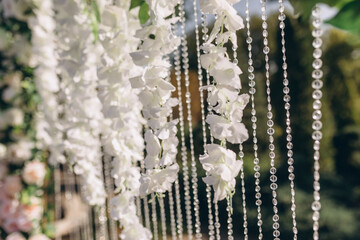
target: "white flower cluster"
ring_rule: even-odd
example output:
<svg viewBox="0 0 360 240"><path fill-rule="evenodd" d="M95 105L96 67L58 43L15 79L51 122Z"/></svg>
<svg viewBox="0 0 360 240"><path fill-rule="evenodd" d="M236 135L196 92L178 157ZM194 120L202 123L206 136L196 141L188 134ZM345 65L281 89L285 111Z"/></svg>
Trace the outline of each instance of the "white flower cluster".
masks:
<svg viewBox="0 0 360 240"><path fill-rule="evenodd" d="M210 126L210 130L213 137L221 141L221 144L211 144L206 146L206 153L199 158L208 176L203 179L206 183L213 186L215 192L214 199L214 203L232 195L235 189L235 179L239 172L241 167L242 162L236 159L236 154L231 150L226 149L226 141L235 144L241 143L249 138L247 130L242 122L243 110L250 99L247 94L239 95L241 84L239 74L243 73L235 62L231 62L224 46L230 40L234 48L237 48L237 44L236 31L244 27L242 18L237 13L232 5L238 1L230 0L205 0L201 2L201 9L203 13L210 14L216 14L217 19L207 41L203 44L202 49L205 53L200 56L201 66L208 71L213 80L213 85L203 87L208 90L208 102L211 106L214 112L207 115L206 121ZM215 41L215 45L211 42Z"/></svg>
<svg viewBox="0 0 360 240"><path fill-rule="evenodd" d="M136 30L141 28L137 15L139 8L129 11L130 4L130 0L122 0L118 5L105 5L101 14L101 23L99 26L99 41L103 49L98 73L99 79L98 96L102 104L102 112L105 118L102 134L102 141L105 152L109 155L114 157L113 161L111 174L114 177L116 186L115 195L110 201L112 218L119 221L122 228L121 239L125 240L150 239L152 238L151 232L141 224L136 213L136 207L134 197L139 195L140 181L140 168L135 165L143 159L144 143L142 135L142 128L144 121L141 115L142 106L138 98L138 91L132 89L129 80L137 72L143 70L135 66L129 54L131 52L135 51L140 43L138 39L134 37Z"/></svg>
<svg viewBox="0 0 360 240"><path fill-rule="evenodd" d="M97 96L97 86L98 82L97 73L97 61L99 54L99 48L94 42L95 38L92 32L91 21L89 17L86 2L81 0L68 0L64 1L56 1L55 8L58 14L56 16L58 38L59 56L60 56L59 67L61 71L61 87L65 109L63 121L66 138L64 144L64 148L70 163L74 165L74 172L82 177L83 183L84 196L90 205L101 205L105 203L106 195L103 182L101 156L101 144L99 136L102 127L103 115L101 112L101 104Z"/></svg>
<svg viewBox="0 0 360 240"><path fill-rule="evenodd" d="M53 164L66 161L63 155L62 140L62 133L61 126L58 120L59 110L59 106L57 96L59 89L59 81L56 70L57 66L56 46L55 42L56 38L54 33L56 25L54 19L54 15L52 1L43 0L33 1L36 5L34 9L34 15L28 18L28 24L32 32L32 51L33 57L37 66L34 72L37 91L42 100L37 115L37 140L44 146L37 146L40 147L48 147L50 152L49 162Z"/></svg>
<svg viewBox="0 0 360 240"><path fill-rule="evenodd" d="M179 0L146 0L149 6L150 20L147 25L137 31L136 36L143 41L137 52L133 52L131 55L135 64L144 68L142 75L130 79L132 87L140 89L139 99L143 105L142 113L146 120L149 127L145 134L146 149L147 155L144 161L146 170L145 174L142 175L141 180L140 195L143 196L152 192L161 193L165 192L170 188L172 183L176 180L179 168L176 159L178 140L176 136L177 128L177 120L168 122L168 118L172 112L172 108L178 104L176 98L171 98L171 94L176 88L167 80L171 66L166 56L175 50L180 45L180 39L175 36L172 31L172 24L178 20L172 16Z"/></svg>

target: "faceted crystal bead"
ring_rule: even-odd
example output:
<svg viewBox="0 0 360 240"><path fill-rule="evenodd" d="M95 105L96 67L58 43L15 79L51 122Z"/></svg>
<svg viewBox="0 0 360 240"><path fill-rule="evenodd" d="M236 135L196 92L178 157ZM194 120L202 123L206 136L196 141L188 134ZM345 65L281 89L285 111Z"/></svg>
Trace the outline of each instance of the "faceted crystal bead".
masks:
<svg viewBox="0 0 360 240"><path fill-rule="evenodd" d="M319 211L321 208L321 203L318 201L314 201L312 204L312 210L315 211Z"/></svg>
<svg viewBox="0 0 360 240"><path fill-rule="evenodd" d="M313 99L314 99L318 100L322 98L322 91L320 90L315 90L312 95Z"/></svg>
<svg viewBox="0 0 360 240"><path fill-rule="evenodd" d="M313 108L316 110L322 109L321 108L322 104L320 100L315 100L313 104Z"/></svg>
<svg viewBox="0 0 360 240"><path fill-rule="evenodd" d="M315 120L320 120L322 116L322 114L320 110L315 110L313 113L312 118Z"/></svg>
<svg viewBox="0 0 360 240"><path fill-rule="evenodd" d="M323 86L323 82L321 80L317 79L313 81L312 84L312 88L317 89L321 89Z"/></svg>
<svg viewBox="0 0 360 240"><path fill-rule="evenodd" d="M313 53L313 57L317 59L319 59L322 55L322 50L320 49L315 49Z"/></svg>
<svg viewBox="0 0 360 240"><path fill-rule="evenodd" d="M313 62L312 66L316 69L320 69L322 67L322 63L323 64L321 59L315 59Z"/></svg>
<svg viewBox="0 0 360 240"><path fill-rule="evenodd" d="M322 78L323 76L323 71L319 69L317 69L312 72L312 77L316 79Z"/></svg>

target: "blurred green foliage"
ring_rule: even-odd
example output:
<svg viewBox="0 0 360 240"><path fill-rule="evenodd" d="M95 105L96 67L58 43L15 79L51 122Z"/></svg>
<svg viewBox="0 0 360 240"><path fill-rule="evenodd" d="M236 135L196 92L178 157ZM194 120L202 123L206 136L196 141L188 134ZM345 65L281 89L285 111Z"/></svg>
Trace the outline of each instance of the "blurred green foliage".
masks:
<svg viewBox="0 0 360 240"><path fill-rule="evenodd" d="M289 0L294 8L296 14L298 14L300 18L305 21L308 21L311 15L312 8L318 3L324 3L330 6L338 8L339 12L331 19L326 22L329 23L336 27L350 32L357 35L360 35L360 14L359 16L360 8L360 1L356 0L297 0Z"/></svg>

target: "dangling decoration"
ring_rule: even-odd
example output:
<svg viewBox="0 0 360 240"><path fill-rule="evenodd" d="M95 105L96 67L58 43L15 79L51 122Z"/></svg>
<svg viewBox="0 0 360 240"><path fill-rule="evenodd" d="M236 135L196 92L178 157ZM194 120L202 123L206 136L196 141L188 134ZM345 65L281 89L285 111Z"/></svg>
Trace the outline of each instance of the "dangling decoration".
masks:
<svg viewBox="0 0 360 240"><path fill-rule="evenodd" d="M284 12L285 8L283 2L283 0L279 0L279 17L278 15L279 22L279 26L281 30L281 39L282 49L281 47L283 63L282 65L283 73L283 91L284 95L283 99L285 103L284 106L286 113L286 133L287 133L286 137L287 145L286 143L288 161L287 161L289 166L288 169L289 174L288 178L290 181L291 200L292 222L293 226L292 230L294 235L294 240L297 240L297 232L298 234L296 219L295 191L294 180L295 178L294 169L293 149L292 151L293 145L292 140L293 138L292 133L290 111L290 95L289 82L287 68L286 48L285 43L285 20L286 16Z"/></svg>
<svg viewBox="0 0 360 240"><path fill-rule="evenodd" d="M261 6L262 13L263 43L264 45L263 52L265 55L265 70L266 68L265 75L266 76L267 110L268 110L267 115L268 120L267 123L268 128L267 129L267 133L269 136L269 147L270 167L271 165L270 172L271 175L270 178L271 183L270 186L272 193L273 200L272 198L273 209L274 213L272 218L273 220L273 232L274 240L279 240L280 233L279 228L280 226L278 222L279 218L277 204L277 193L276 191L278 187L277 182L277 178L276 174L277 170L275 166L275 150L274 139L275 129L272 127L274 126L272 109L270 91L270 74L269 70L270 70L269 58L270 48L268 45L268 33L267 29L268 25L267 23L266 6L266 0L260 0L262 7Z"/></svg>
<svg viewBox="0 0 360 240"><path fill-rule="evenodd" d="M237 217L233 219L233 200L237 178L241 185L242 235L245 240L256 235L258 239L264 239L264 223L260 175L258 116L255 106L256 85L253 35L250 30L249 0L245 2L245 23L234 7L240 0L192 0L196 54L196 70L200 98L202 147L199 162L205 172L198 171L192 110L194 99L190 90L196 85L191 80L188 35L193 33L186 32L187 0L99 0L95 1L73 0L58 1L54 0L3 0L0 5L1 19L0 37L12 39L0 43L1 66L0 135L6 140L0 147L0 206L0 239L49 239L44 233L58 240L67 235L70 240L88 239L105 240L160 240L173 239L220 240L223 234L230 240L236 239ZM322 138L322 49L322 23L320 8L317 4L312 11L314 59L312 76L313 120L314 200L312 204L313 240L319 240L320 196L320 142ZM278 202L278 172L275 161L275 128L273 108L271 101L269 32L266 0L260 0L262 25L261 32L265 65L266 105L272 211L272 234L274 240L280 240L280 225ZM281 53L282 87L285 115L287 173L290 183L291 215L293 239L299 239L296 215L293 139L290 110L290 94L285 29L285 9L283 0L279 0L278 16L281 41ZM250 137L243 120L243 111L249 101L249 107L252 133L252 142L257 230L249 234L249 215L244 163L247 159L245 141ZM241 94L241 88L237 33L245 27L248 64L249 94ZM54 214L56 231L51 235L41 221L44 189L50 182L54 185ZM200 217L200 207L207 204L208 227ZM52 165L53 173L48 184L46 161ZM172 67L174 68L176 87L172 83ZM212 29L208 26L214 15L215 19ZM179 119L173 118L177 106ZM23 94L27 102L18 99ZM238 155L234 150L239 143ZM202 182L197 178L203 173ZM226 198L226 204L218 203Z"/></svg>
<svg viewBox="0 0 360 240"><path fill-rule="evenodd" d="M56 17L58 38L59 54L61 58L59 62L59 68L61 71L61 79L62 99L65 109L63 126L64 124L66 139L64 143L64 149L68 157L70 164L74 166L74 173L82 176L84 183L83 187L86 192L85 197L90 205L104 205L106 196L103 181L102 172L97 171L102 168L101 159L101 145L99 137L103 116L101 112L101 103L97 97L96 88L98 79L96 74L97 66L97 60L99 52L97 47L94 43L95 39L91 29L91 21L85 13L87 7L83 1L79 0L70 0L65 2L56 2L55 8L58 13Z"/></svg>
<svg viewBox="0 0 360 240"><path fill-rule="evenodd" d="M201 11L208 14L217 14L217 19L214 24L214 28L206 41L202 46L204 53L200 58L202 67L208 71L214 82L204 88L209 90L208 102L216 114L209 114L205 120L210 126L210 130L213 137L221 141L221 144L210 144L206 146L206 153L200 157L200 161L208 176L204 178L204 182L213 186L214 192L214 203L225 198L230 202L235 189L235 178L239 173L241 166L241 162L236 159L236 154L231 150L226 148L226 141L234 144L244 142L248 137L248 133L243 123L241 123L242 117L242 112L248 101L248 94L238 95L241 85L239 75L241 72L240 68L234 63L232 63L226 53L226 49L222 46L230 40L234 46L237 46L236 37L236 30L243 28L242 18L238 15L232 5L225 1L220 3L211 1L207 2L202 2ZM215 39L215 45L212 43Z"/></svg>
<svg viewBox="0 0 360 240"><path fill-rule="evenodd" d="M312 14L313 19L312 24L314 28L312 35L314 39L312 44L314 48L313 54L314 60L312 65L314 69L312 73L313 80L312 85L313 90L312 96L314 101L313 104L313 109L314 111L312 115L313 122L312 126L313 130L312 137L314 141L313 147L314 151L313 157L314 161L314 181L313 185L314 191L313 195L314 199L312 206L313 213L312 217L313 221L313 240L319 240L319 222L321 205L320 200L320 184L319 182L320 178L320 174L319 172L320 166L319 162L320 158L320 141L322 138L322 131L321 133L322 125L321 119L322 115L321 106L322 106L321 99L323 94L321 90L323 83L322 79L323 75L323 71L321 70L322 64L321 55L322 57L322 41L321 37L323 33L321 28L322 24L321 11L319 6L315 5L313 9Z"/></svg>

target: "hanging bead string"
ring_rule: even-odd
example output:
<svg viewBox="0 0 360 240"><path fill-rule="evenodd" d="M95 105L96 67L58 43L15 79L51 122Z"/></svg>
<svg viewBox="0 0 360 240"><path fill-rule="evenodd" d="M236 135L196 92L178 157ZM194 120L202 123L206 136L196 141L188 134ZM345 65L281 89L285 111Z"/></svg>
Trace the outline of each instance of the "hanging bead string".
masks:
<svg viewBox="0 0 360 240"><path fill-rule="evenodd" d="M220 232L220 228L221 226L219 220L219 214L217 201L215 204L214 202L215 218L215 224L216 240L221 240Z"/></svg>
<svg viewBox="0 0 360 240"><path fill-rule="evenodd" d="M230 204L229 200L228 202L227 200L227 205L226 210L228 214L227 225L228 223L227 229L228 227L228 240L234 240L233 234L233 230L231 229L233 229L232 218L232 210Z"/></svg>
<svg viewBox="0 0 360 240"><path fill-rule="evenodd" d="M150 221L150 214L148 200L148 196L147 196L143 197L144 212L145 226L147 229L151 230ZM140 164L141 173L144 173L145 171L145 169L144 160L142 160L141 159Z"/></svg>
<svg viewBox="0 0 360 240"><path fill-rule="evenodd" d="M244 168L243 163L244 165L243 156L244 158L243 146L244 145L240 144L239 149L239 156L242 163L242 165L240 171L241 184L242 198L243 214L243 218L244 236L244 240L248 240L248 225L247 218L246 199L245 189L244 172Z"/></svg>
<svg viewBox="0 0 360 240"><path fill-rule="evenodd" d="M161 222L162 236L163 240L166 240L167 238L166 220L165 208L164 203L164 197L159 197L158 200L159 198L160 214Z"/></svg>
<svg viewBox="0 0 360 240"><path fill-rule="evenodd" d="M178 180L179 174L175 182L170 188L168 192L168 196L169 198L168 203L169 201L170 222L171 232L172 240L176 240L177 236L176 224L175 213L175 208L173 194L173 186L175 186L177 181L178 184ZM169 121L172 121L173 119L173 112L171 112L169 117ZM171 81L171 71L169 74L169 81ZM182 219L182 214L180 219L181 221Z"/></svg>
<svg viewBox="0 0 360 240"><path fill-rule="evenodd" d="M114 187L113 180L111 176L111 165L112 157L109 155L105 153L104 154L104 171L105 185L105 189L107 193L108 197L107 198L107 206L109 206L109 201L113 196L114 191ZM116 240L117 238L116 226L116 222L111 218L108 219L109 223L109 236L110 240ZM110 208L108 208L108 215L110 212Z"/></svg>
<svg viewBox="0 0 360 240"><path fill-rule="evenodd" d="M249 56L248 65L249 65L248 69L249 75L248 74L249 84L249 91L251 98L251 114L253 142L254 158L253 162L254 164L254 168L255 174L254 172L255 182L255 190L256 194L255 194L257 210L257 223L259 231L258 239L263 239L262 226L263 222L262 221L261 207L262 203L261 197L260 176L260 167L259 163L260 161L258 157L257 132L257 121L255 105L254 96L256 90L255 86L256 86L254 71L252 55L252 39L250 31L250 24L249 5L248 0L246 0L246 21L247 37L246 41L248 44L248 58ZM245 228L244 233L245 237L247 237L247 232L245 235ZM245 220L244 223L245 225Z"/></svg>
<svg viewBox="0 0 360 240"><path fill-rule="evenodd" d="M272 110L270 91L270 75L269 71L270 67L269 62L269 55L270 49L268 45L268 40L267 38L268 34L267 27L266 4L266 0L260 0L262 7L261 6L263 25L262 23L263 31L263 40L264 46L263 51L265 55L266 82L267 90L267 104L268 102L267 109L268 110L267 117L268 118L267 125L268 127L267 132L269 136L269 148L270 166L271 164L270 172L271 176L270 177L271 184L270 185L272 192L273 199L272 200L274 214L272 220L273 218L273 232L274 240L279 240L280 233L279 228L280 226L278 222L279 218L277 204L277 195L276 191L278 187L277 183L277 179L276 172L277 170L275 166L275 154L274 149L275 151L274 139L273 135L275 134L274 125L272 118L273 117Z"/></svg>
<svg viewBox="0 0 360 240"><path fill-rule="evenodd" d="M87 206L88 218L86 222L85 227L86 234L88 237L88 239L94 239L93 236L93 223L92 219L93 221L92 208L89 206Z"/></svg>
<svg viewBox="0 0 360 240"><path fill-rule="evenodd" d="M320 172L319 174L320 165L319 161L320 157L320 141L322 137L322 131L321 133L322 124L321 120L322 114L321 108L322 102L321 104L322 93L321 89L323 85L323 81L321 79L323 76L323 71L321 70L322 64L321 55L322 57L322 41L321 37L323 32L321 28L322 20L320 15L321 11L320 7L317 4L312 11L313 20L312 24L314 28L312 35L314 39L312 44L314 48L313 56L314 58L313 65L312 63L314 69L312 73L313 80L312 85L313 90L312 96L314 100L313 105L313 109L314 111L312 115L313 121L312 126L313 130L312 137L314 141L313 147L314 151L313 157L314 161L314 190L313 197L314 195L314 200L312 204L313 216L312 215L313 223L313 240L319 240L319 222L321 205L320 200L320 181Z"/></svg>
<svg viewBox="0 0 360 240"><path fill-rule="evenodd" d="M73 199L73 178L72 173L68 166L66 166L64 172L62 173L66 176L64 177L65 191L65 200L69 202L70 201ZM71 228L69 235L69 239L72 240L78 240L75 234L76 230L72 229Z"/></svg>
<svg viewBox="0 0 360 240"><path fill-rule="evenodd" d="M99 209L99 218L98 216L99 224L99 235L98 239L101 240L108 240L107 224L106 207L107 206L100 206Z"/></svg>
<svg viewBox="0 0 360 240"><path fill-rule="evenodd" d="M172 238L175 238L176 240L176 233L178 233L179 240L182 240L183 238L183 218L182 211L180 193L179 180L179 174L175 182L174 183L175 192L176 206L176 213L177 219L176 217L176 225L175 223L175 215L174 213L174 218L171 218L171 224L174 224L174 228L172 225ZM169 202L171 205L171 198L173 203L173 195L169 193ZM170 215L172 210L173 213L174 211L174 204L172 204L172 208L170 204ZM172 111L169 117L171 122L172 119L173 121L173 114ZM172 186L171 188L170 187L172 193Z"/></svg>
<svg viewBox="0 0 360 240"><path fill-rule="evenodd" d="M185 143L184 117L183 114L182 94L181 85L181 75L180 56L180 52L178 48L175 51L174 61L175 59L175 72L177 84L177 89L179 105L179 114L180 126L181 150L181 154L183 169L184 194L185 204L185 210L186 220L188 235L189 239L192 239L192 224L191 201L190 192L189 173L187 159L187 151Z"/></svg>
<svg viewBox="0 0 360 240"><path fill-rule="evenodd" d="M289 164L288 170L289 174L288 179L290 180L291 202L292 220L293 226L292 230L294 235L293 240L297 240L297 234L298 232L296 220L296 213L295 194L295 190L294 181L295 177L293 164L295 160L292 158L293 154L292 131L291 125L290 110L290 95L289 83L287 69L287 64L285 40L285 22L286 16L284 12L285 8L283 2L283 0L279 0L279 14L278 18L280 22L279 26L281 30L282 55L283 63L282 67L283 69L283 84L284 88L283 89L284 97L283 99L285 103L284 107L286 111L286 126L287 124L286 131L287 135L286 137L287 143L286 148L287 146L288 166Z"/></svg>
<svg viewBox="0 0 360 240"><path fill-rule="evenodd" d="M189 88L190 84L189 71L189 63L187 41L187 36L185 30L185 21L184 0L182 0L179 5L181 28L181 46L183 67L185 80L185 89L186 91L185 96L187 107L187 117L189 132L190 147L191 165L191 176L193 199L193 207L195 218L195 238L198 240L202 240L201 228L200 215L199 211L200 209L199 205L198 192L198 186L197 171L195 155L194 148L193 127L192 123L191 102L191 94Z"/></svg>
<svg viewBox="0 0 360 240"><path fill-rule="evenodd" d="M179 182L177 179L175 182L175 196L176 204L177 226L178 239L181 240L183 239L183 225L182 220L183 218L181 204L180 193Z"/></svg>
<svg viewBox="0 0 360 240"><path fill-rule="evenodd" d="M172 240L176 240L176 228L175 215L174 206L173 191L173 187L171 187L168 192L169 200L170 219L171 232Z"/></svg>
<svg viewBox="0 0 360 240"><path fill-rule="evenodd" d="M141 225L142 223L143 225L143 220L141 206L141 201L140 197L135 197L136 210L136 214L138 217Z"/></svg>
<svg viewBox="0 0 360 240"><path fill-rule="evenodd" d="M59 221L61 218L61 212L62 206L61 201L62 203L61 190L61 175L60 164L56 164L54 168L54 185L55 211L55 221ZM60 240L62 239L61 235L56 235L55 240Z"/></svg>
<svg viewBox="0 0 360 240"><path fill-rule="evenodd" d="M152 215L153 231L153 238L154 240L158 240L159 239L158 234L158 227L157 220L156 203L156 199L154 193L152 193L151 196L152 202L151 200L152 211Z"/></svg>
<svg viewBox="0 0 360 240"><path fill-rule="evenodd" d="M215 222L214 226L215 228L215 232L216 240L220 240L220 229L221 225L219 221L218 203L216 202L215 201L214 206ZM205 14L201 13L203 37L202 36L203 41L207 41L209 36L207 33L208 33L207 20L207 18ZM209 71L206 71L206 82L207 86L210 86L210 76ZM207 106L208 114L212 114L212 109L211 104L208 104ZM214 141L214 139L210 131L210 142L213 143ZM210 209L211 199L211 195L209 195L210 199L210 204L208 199L208 209ZM211 188L209 185L209 189L207 191L211 193ZM210 211L209 214L209 219L213 219L211 218L213 217L210 218ZM208 227L211 228L211 225ZM209 230L212 232L214 232L210 230L212 229Z"/></svg>
<svg viewBox="0 0 360 240"><path fill-rule="evenodd" d="M197 63L198 73L197 71L199 86L200 99L201 113L202 125L203 143L204 155L206 152L205 148L207 144L206 122L205 119L205 114L204 97L203 90L201 89L203 85L203 80L202 69L200 61L200 54L201 56L200 47L200 41L198 25L197 3L196 0L194 0L193 3L194 15L195 29L196 43L197 59ZM213 240L215 232L214 231L214 224L212 210L211 192L211 188L210 185L206 184L206 193L208 208L208 218L209 240ZM204 37L207 36L207 28L203 28L203 31ZM209 74L207 71L207 76L209 80Z"/></svg>

